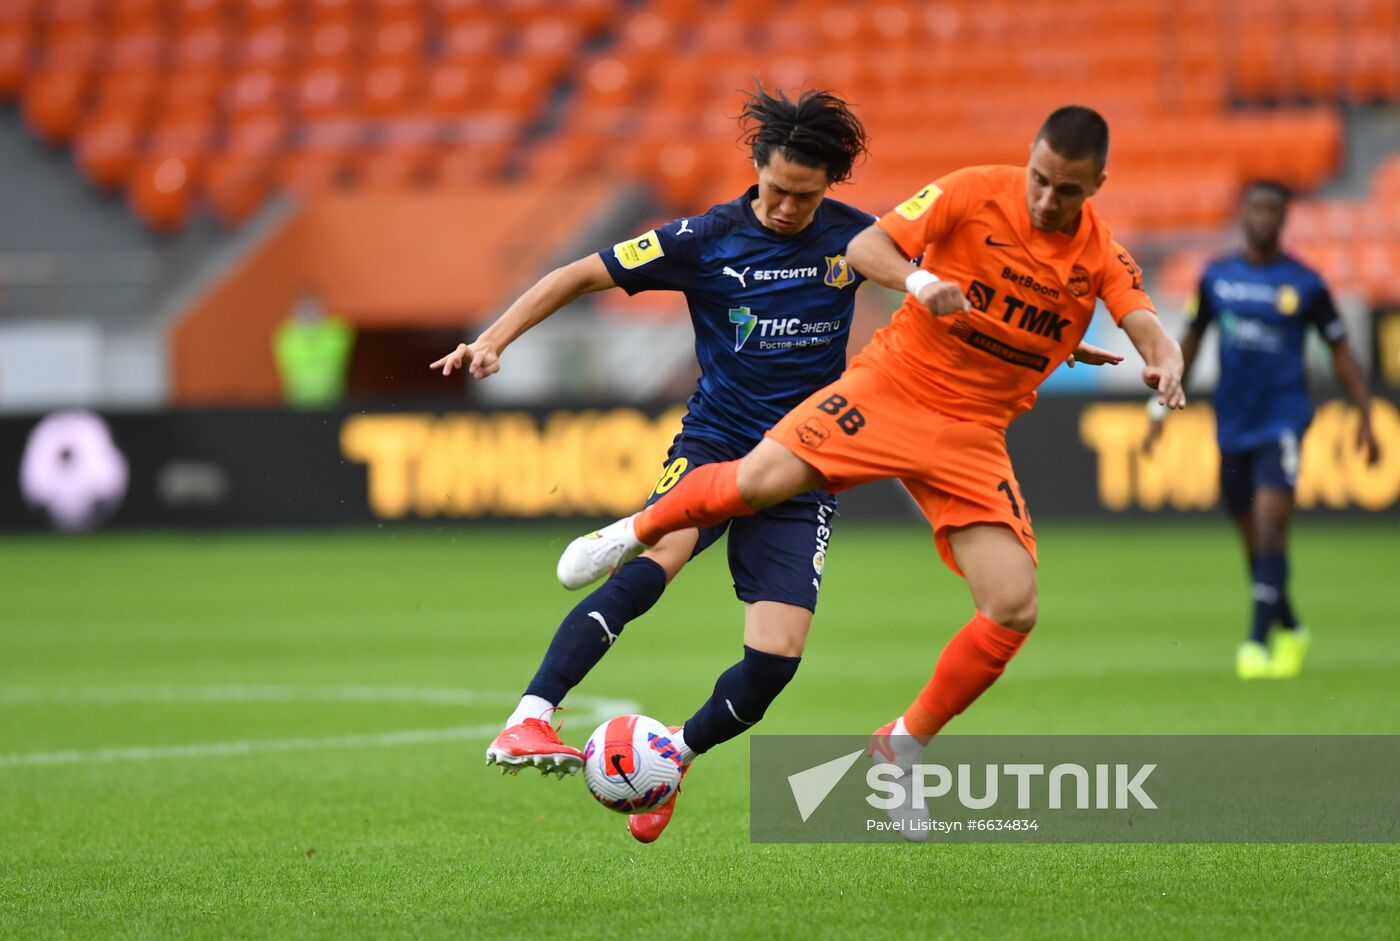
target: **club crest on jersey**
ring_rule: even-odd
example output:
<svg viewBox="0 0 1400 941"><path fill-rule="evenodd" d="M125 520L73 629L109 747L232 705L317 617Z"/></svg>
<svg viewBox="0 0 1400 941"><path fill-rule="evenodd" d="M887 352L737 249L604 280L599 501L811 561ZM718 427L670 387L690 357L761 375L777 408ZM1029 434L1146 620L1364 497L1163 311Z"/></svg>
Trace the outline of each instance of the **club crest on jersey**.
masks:
<svg viewBox="0 0 1400 941"><path fill-rule="evenodd" d="M633 239L615 244L613 249L615 257L624 269L635 269L663 256L664 252L654 229Z"/></svg>
<svg viewBox="0 0 1400 941"><path fill-rule="evenodd" d="M995 289L983 282L973 279L970 284L966 296L971 306L975 309L984 312L988 311L996 295Z"/></svg>
<svg viewBox="0 0 1400 941"><path fill-rule="evenodd" d="M924 189L896 207L896 212L902 217L908 220L913 221L921 217L943 192L937 185L930 183Z"/></svg>
<svg viewBox="0 0 1400 941"><path fill-rule="evenodd" d="M815 418L810 418L797 428L797 434L800 440L806 447L819 448L830 438L830 432L820 420Z"/></svg>
<svg viewBox="0 0 1400 941"><path fill-rule="evenodd" d="M1280 286L1277 292L1275 303L1277 311L1284 316L1292 316L1297 312L1300 302L1299 294L1293 286L1285 284Z"/></svg>
<svg viewBox="0 0 1400 941"><path fill-rule="evenodd" d="M827 267L823 282L828 286L839 289L846 287L853 282L854 276L844 256L839 254L834 256L824 256Z"/></svg>
<svg viewBox="0 0 1400 941"><path fill-rule="evenodd" d="M1087 269L1081 265L1077 264L1073 266L1068 284L1069 291L1074 297L1079 298L1085 297L1090 293L1091 287L1090 275Z"/></svg>
<svg viewBox="0 0 1400 941"><path fill-rule="evenodd" d="M751 313L750 308L746 307L728 309L728 321L736 327L734 352L739 352L753 333L758 320L757 316Z"/></svg>

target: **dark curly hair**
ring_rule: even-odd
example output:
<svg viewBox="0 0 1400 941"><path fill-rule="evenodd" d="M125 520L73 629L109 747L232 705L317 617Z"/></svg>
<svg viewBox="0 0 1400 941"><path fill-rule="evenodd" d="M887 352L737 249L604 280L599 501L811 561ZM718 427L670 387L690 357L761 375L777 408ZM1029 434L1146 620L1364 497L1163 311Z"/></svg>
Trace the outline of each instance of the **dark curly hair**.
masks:
<svg viewBox="0 0 1400 941"><path fill-rule="evenodd" d="M829 91L819 90L802 91L795 102L780 90L771 96L758 81L755 91L749 94L739 118L744 130L743 143L750 147L753 159L759 167L766 167L775 148L788 160L806 167L825 169L830 182L834 184L849 179L854 163L867 152L868 138L862 123L851 111L845 101Z"/></svg>

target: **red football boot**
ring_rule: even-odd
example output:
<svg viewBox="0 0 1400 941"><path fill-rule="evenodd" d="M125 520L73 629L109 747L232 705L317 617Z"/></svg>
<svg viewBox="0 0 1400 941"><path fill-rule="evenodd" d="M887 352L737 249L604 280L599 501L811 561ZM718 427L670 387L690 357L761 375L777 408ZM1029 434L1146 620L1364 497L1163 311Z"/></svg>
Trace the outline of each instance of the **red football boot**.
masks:
<svg viewBox="0 0 1400 941"><path fill-rule="evenodd" d="M531 766L538 768L544 774L556 773L560 778L579 771L584 763L581 751L562 742L555 728L539 718L528 718L515 725L505 728L486 749L486 765L499 764L503 773L518 773L522 767Z"/></svg>
<svg viewBox="0 0 1400 941"><path fill-rule="evenodd" d="M631 815L628 819L629 832L640 843L651 843L659 838L672 819L677 798L680 792L679 782L676 791L666 802L654 811ZM690 769L690 763L682 766L681 775L682 781ZM679 732L682 727L668 727L672 733Z"/></svg>

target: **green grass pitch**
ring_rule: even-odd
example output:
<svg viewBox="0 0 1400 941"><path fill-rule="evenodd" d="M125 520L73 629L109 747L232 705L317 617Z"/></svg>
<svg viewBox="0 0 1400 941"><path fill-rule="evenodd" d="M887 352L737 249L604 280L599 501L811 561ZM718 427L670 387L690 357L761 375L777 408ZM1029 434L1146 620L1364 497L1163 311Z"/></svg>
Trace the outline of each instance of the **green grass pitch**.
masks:
<svg viewBox="0 0 1400 941"><path fill-rule="evenodd" d="M695 766L671 829L649 848L629 839L623 819L593 804L579 778L504 777L481 764L487 729L505 718L572 597L552 582L563 529L462 526L344 533L5 539L0 550L0 937L396 937L1013 938L1381 938L1400 932L1400 849L1395 846L750 846L747 837L747 744L725 745ZM1295 602L1316 637L1310 665L1296 682L1240 684L1231 671L1247 608L1240 551L1225 524L1042 528L1041 624L1004 679L955 724L960 733L1400 733L1400 541L1394 524L1302 523L1295 528ZM841 527L830 554L822 603L801 672L764 721L765 732L866 732L897 713L923 682L947 636L971 613L965 587L939 563L926 531L913 523L888 529ZM580 745L596 721L597 697L631 700L661 720L683 720L740 652L740 605L731 597L722 548L697 561L585 682L564 738Z"/></svg>

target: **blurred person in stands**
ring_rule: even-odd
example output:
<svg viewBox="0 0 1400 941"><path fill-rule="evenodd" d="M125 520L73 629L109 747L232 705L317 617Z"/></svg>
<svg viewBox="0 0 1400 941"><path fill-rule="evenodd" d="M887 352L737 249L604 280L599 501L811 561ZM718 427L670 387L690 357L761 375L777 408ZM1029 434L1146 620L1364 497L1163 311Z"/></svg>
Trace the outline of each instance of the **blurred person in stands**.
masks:
<svg viewBox="0 0 1400 941"><path fill-rule="evenodd" d="M1261 180L1246 188L1241 213L1245 249L1210 261L1202 274L1188 330L1182 339L1185 375L1189 374L1207 328L1219 327L1220 378L1214 395L1222 498L1242 538L1251 575L1252 611L1247 635L1236 654L1236 673L1241 679L1286 678L1299 674L1310 643L1310 633L1301 624L1289 594L1288 540L1302 440L1314 413L1304 365L1304 341L1311 326L1329 345L1338 381L1360 414L1356 444L1374 464L1380 455L1370 422L1369 394L1363 370L1347 342L1346 331L1327 286L1319 274L1280 248L1291 193L1281 184ZM1149 454L1161 436L1165 414L1149 401L1152 419L1144 445Z"/></svg>
<svg viewBox="0 0 1400 941"><path fill-rule="evenodd" d="M273 336L273 349L286 403L298 408L321 408L333 405L344 397L349 361L354 342L354 328L343 319L327 314L318 291L307 289L300 294L288 318L279 325Z"/></svg>

